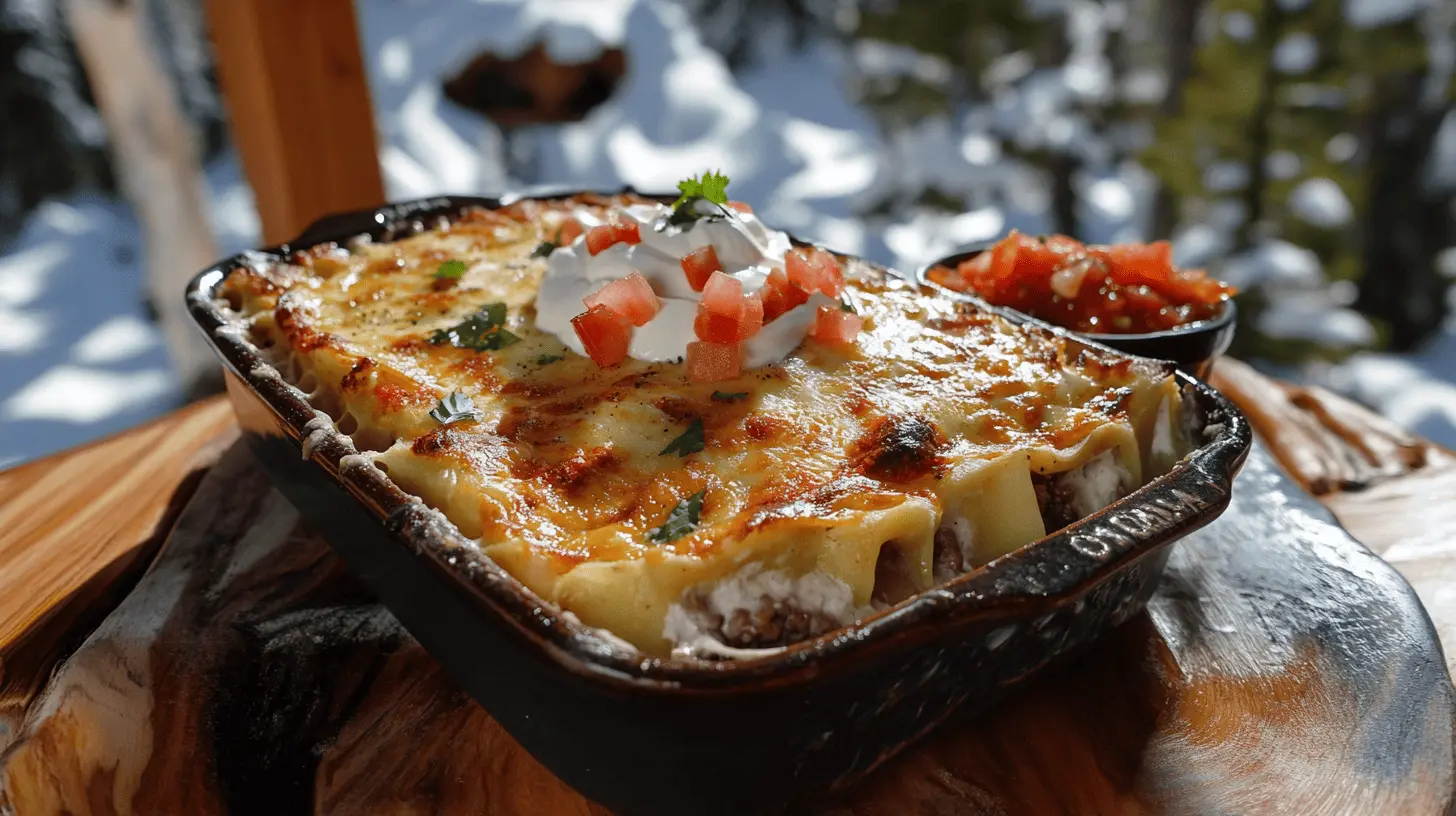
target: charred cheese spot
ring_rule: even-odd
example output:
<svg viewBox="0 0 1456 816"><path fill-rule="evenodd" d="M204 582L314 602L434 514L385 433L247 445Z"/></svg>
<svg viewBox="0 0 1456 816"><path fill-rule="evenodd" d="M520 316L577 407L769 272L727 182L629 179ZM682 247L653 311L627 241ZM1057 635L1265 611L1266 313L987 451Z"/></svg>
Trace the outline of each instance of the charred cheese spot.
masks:
<svg viewBox="0 0 1456 816"><path fill-rule="evenodd" d="M369 372L377 366L376 360L366 357L361 357L341 380L340 388L345 392L356 392L367 386L372 378Z"/></svg>
<svg viewBox="0 0 1456 816"><path fill-rule="evenodd" d="M851 449L851 462L859 472L881 481L894 482L912 481L934 473L943 468L945 463L938 454L946 446L946 438L934 424L924 417L915 415L893 417L881 417L873 420Z"/></svg>

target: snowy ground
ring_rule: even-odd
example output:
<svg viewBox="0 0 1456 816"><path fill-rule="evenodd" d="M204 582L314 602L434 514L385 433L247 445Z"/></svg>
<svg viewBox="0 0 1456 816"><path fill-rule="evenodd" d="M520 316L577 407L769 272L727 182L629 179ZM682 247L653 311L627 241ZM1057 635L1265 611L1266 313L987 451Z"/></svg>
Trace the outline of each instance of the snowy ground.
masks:
<svg viewBox="0 0 1456 816"><path fill-rule="evenodd" d="M1141 167L1118 161L1086 134L1077 106L1103 95L1107 81L1097 17L1072 14L1075 48L1065 67L1029 72L1014 64L997 67L1006 81L989 104L885 135L854 100L856 85L890 74L943 75L946 67L894 46L862 42L851 48L821 41L796 51L771 29L762 32L757 62L736 76L701 39L682 9L654 0L561 0L530 5L517 0L358 0L363 43L382 138L381 157L390 197L403 199L445 192L490 192L531 183L669 190L677 180L712 166L728 173L733 197L750 201L770 223L844 251L907 268L965 244L992 238L1013 227L1035 233L1048 228L1045 187L1029 168L1002 155L998 138L1013 135L1027 147L1079 151L1089 171L1079 180L1084 237L1097 241L1139 238L1146 230L1153 183ZM0 466L28 459L140 422L177 404L178 398L158 334L143 315L140 238L128 208L114 201L82 197L40 208L0 261ZM510 56L540 41L561 60L588 59L604 47L625 44L631 69L614 97L578 124L520 129L510 134L443 99L439 81L486 47ZM1425 435L1456 446L1455 328L1427 352L1407 358L1360 354L1344 365L1314 372L1320 380L1365 400ZM1269 319L1272 326L1347 344L1367 339L1371 330L1303 249L1272 241L1239 261L1229 273L1291 293ZM219 249L233 252L256 241L256 218L234 162L225 159L207 169ZM857 218L870 204L921 190L927 181L970 197L968 212L957 215L903 206L893 218ZM1225 252L1224 214L1180 235L1179 254L1190 263ZM1294 207L1328 223L1350 218L1348 201L1317 184L1296 189ZM1456 155L1456 126L1448 138Z"/></svg>

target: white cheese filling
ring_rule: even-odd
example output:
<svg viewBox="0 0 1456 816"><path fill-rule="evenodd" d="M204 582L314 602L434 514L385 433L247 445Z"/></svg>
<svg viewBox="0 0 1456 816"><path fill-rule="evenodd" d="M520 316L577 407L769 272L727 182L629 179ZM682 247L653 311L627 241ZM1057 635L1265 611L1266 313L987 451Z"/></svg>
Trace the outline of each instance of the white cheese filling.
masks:
<svg viewBox="0 0 1456 816"><path fill-rule="evenodd" d="M767 653L768 649L739 649L722 644L718 629L709 629L715 616L725 622L740 610L752 613L768 605L783 603L796 611L825 617L840 626L848 625L872 610L858 608L854 603L852 589L846 582L819 570L795 577L781 570L765 570L760 563L750 563L735 574L715 583L705 592L703 587L690 588L687 592L699 594L697 608L690 608L682 603L675 603L670 606L665 617L663 636L674 644L674 655L711 654L728 657Z"/></svg>
<svg viewBox="0 0 1456 816"><path fill-rule="evenodd" d="M1080 517L1085 517L1102 509L1117 500L1122 495L1125 485L1131 484L1131 475L1124 465L1113 455L1113 451L1106 451L1087 462L1083 467L1065 472L1061 477L1064 484L1072 489L1072 510Z"/></svg>

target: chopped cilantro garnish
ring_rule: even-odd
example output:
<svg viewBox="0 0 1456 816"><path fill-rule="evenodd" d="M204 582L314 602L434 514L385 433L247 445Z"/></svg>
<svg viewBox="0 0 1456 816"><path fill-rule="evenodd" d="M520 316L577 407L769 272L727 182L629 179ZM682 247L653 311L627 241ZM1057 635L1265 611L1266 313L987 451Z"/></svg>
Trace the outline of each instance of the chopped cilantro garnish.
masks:
<svg viewBox="0 0 1456 816"><path fill-rule="evenodd" d="M532 258L546 258L556 249L560 247L560 244L554 241L544 241L537 245L531 254Z"/></svg>
<svg viewBox="0 0 1456 816"><path fill-rule="evenodd" d="M440 401L435 408L430 411L430 416L442 424L447 425L461 421L480 419L481 413L474 405L469 396L458 392L453 392Z"/></svg>
<svg viewBox="0 0 1456 816"><path fill-rule="evenodd" d="M699 523L702 503L705 496L705 490L700 490L679 502L670 512L662 525L649 531L647 535L648 540L655 543L667 543L691 534Z"/></svg>
<svg viewBox="0 0 1456 816"><path fill-rule="evenodd" d="M463 261L457 260L449 260L440 264L435 273L434 277L437 279L458 279L462 277L467 270L467 266Z"/></svg>
<svg viewBox="0 0 1456 816"><path fill-rule="evenodd" d="M672 204L673 212L667 220L667 224L678 225L692 222L704 217L716 218L732 216L732 212L725 207L728 202L726 190L729 180L727 176L719 172L705 171L701 177L691 177L677 184L681 196ZM706 201L716 206L723 215L700 212L695 204L700 201Z"/></svg>
<svg viewBox="0 0 1456 816"><path fill-rule="evenodd" d="M714 391L711 395L712 400L723 402L729 402L746 398L749 392L730 392Z"/></svg>
<svg viewBox="0 0 1456 816"><path fill-rule="evenodd" d="M842 312L857 313L857 311L851 302L846 298L842 298L839 303L840 309Z"/></svg>
<svg viewBox="0 0 1456 816"><path fill-rule="evenodd" d="M506 317L506 305L502 303L491 303L453 327L436 330L428 339L433 344L447 344L474 350L496 350L518 342L520 338L504 328Z"/></svg>
<svg viewBox="0 0 1456 816"><path fill-rule="evenodd" d="M695 418L686 431L673 440L658 455L666 455L676 452L681 458L704 449L704 427L701 418Z"/></svg>
<svg viewBox="0 0 1456 816"><path fill-rule="evenodd" d="M543 366L566 359L564 355L554 354L542 354L536 359L536 363Z"/></svg>

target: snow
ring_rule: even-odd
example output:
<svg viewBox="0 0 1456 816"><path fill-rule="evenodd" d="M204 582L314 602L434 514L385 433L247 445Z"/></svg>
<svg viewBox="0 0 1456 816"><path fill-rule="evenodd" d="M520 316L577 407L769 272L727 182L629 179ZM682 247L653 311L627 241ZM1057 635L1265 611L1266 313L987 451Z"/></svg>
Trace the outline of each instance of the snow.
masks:
<svg viewBox="0 0 1456 816"><path fill-rule="evenodd" d="M1432 0L1345 0L1344 7L1346 20L1355 28L1371 28L1392 24L1418 15L1432 4Z"/></svg>
<svg viewBox="0 0 1456 816"><path fill-rule="evenodd" d="M1289 74L1303 74L1314 67L1319 57L1318 42L1313 35L1306 32L1295 32L1283 38L1276 46L1271 57L1274 65L1279 71Z"/></svg>
<svg viewBox="0 0 1456 816"><path fill-rule="evenodd" d="M1036 0L1037 14L1065 10L1070 55L1062 66L1044 67L1027 51L1000 56L985 72L986 99L887 127L870 117L856 95L900 76L949 87L954 75L947 62L886 42L818 37L795 49L781 19L763 18L754 29L754 60L735 74L700 35L683 7L661 0L358 0L361 39L380 136L380 159L389 198L406 199L445 193L488 193L535 184L670 191L678 179L710 167L730 174L734 197L750 201L765 221L805 238L907 270L952 251L997 238L1011 228L1034 234L1051 231L1049 178L1002 146L1075 154L1082 166L1073 179L1083 238L1096 242L1144 239L1151 222L1155 179L1096 134L1087 112L1118 94L1127 102L1157 105L1168 81L1158 68L1140 69L1115 88L1105 50L1108 30L1133 25L1127 5L1073 0ZM178 403L160 334L144 312L143 253L134 216L120 202L83 195L42 205L0 259L0 464L26 459L134 424ZM539 42L556 61L580 63L618 46L628 53L628 71L611 98L576 123L502 128L444 98L440 84L483 51L514 58ZM1261 328L1273 335L1357 348L1375 339L1369 323L1350 309L1352 285L1328 280L1314 251L1281 240L1261 240L1220 269L1234 284L1270 295ZM1361 352L1319 375L1422 432L1456 426L1449 412L1452 356L1456 345L1449 330L1432 348L1409 358ZM1349 229L1354 217L1350 201L1330 178L1305 178L1309 157L1275 152L1264 165L1272 177L1294 184L1286 204L1299 218L1321 229ZM206 167L213 231L221 253L256 245L259 219L233 156ZM1227 257L1244 208L1234 194L1208 203L1173 236L1178 262L1201 266ZM1377 25L1423 12L1428 4L1409 0L1346 0L1347 14L1359 25ZM1279 70L1298 75L1315 68L1319 42L1298 31L1283 38L1272 57ZM1452 113L1439 132L1430 175L1432 185L1456 186L1456 116ZM1232 161L1205 168L1208 188L1235 192L1248 182L1248 167ZM1227 36L1247 42L1257 31L1253 17L1237 11L1213 20ZM1344 104L1344 90L1303 84L1289 88L1312 104ZM1341 133L1322 146L1326 160L1354 161L1360 143ZM1134 127L1117 136L1117 145L1148 145L1151 135ZM929 188L953 202L949 210L915 202ZM1444 263L1456 276L1456 250Z"/></svg>
<svg viewBox="0 0 1456 816"><path fill-rule="evenodd" d="M1327 229L1335 229L1348 225L1354 218L1353 207L1341 188L1333 181L1327 178L1319 177L1307 179L1299 183L1290 193L1289 206L1298 217L1315 226Z"/></svg>
<svg viewBox="0 0 1456 816"><path fill-rule="evenodd" d="M1268 240L1249 251L1233 258L1225 266L1222 273L1225 280L1242 290L1257 286L1278 290L1304 290L1322 285L1324 278L1319 258L1313 251L1282 240Z"/></svg>
<svg viewBox="0 0 1456 816"><path fill-rule="evenodd" d="M1368 346L1375 341L1374 329L1366 318L1357 312L1335 305L1332 299L1312 296L1299 299L1283 299L1272 302L1259 316L1259 330L1273 339L1306 340L1337 348Z"/></svg>

